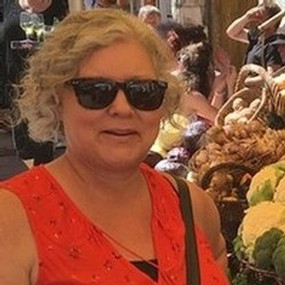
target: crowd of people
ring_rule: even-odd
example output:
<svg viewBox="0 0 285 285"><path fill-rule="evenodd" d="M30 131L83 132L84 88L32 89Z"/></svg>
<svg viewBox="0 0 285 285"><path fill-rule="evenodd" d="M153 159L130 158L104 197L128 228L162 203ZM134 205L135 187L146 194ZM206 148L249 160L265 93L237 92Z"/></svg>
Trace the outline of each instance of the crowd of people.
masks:
<svg viewBox="0 0 285 285"><path fill-rule="evenodd" d="M124 11L117 1L105 0L84 0L85 10L69 14L68 1L48 0L19 0L9 4L11 14L5 25L11 98L8 104L13 114L13 137L19 156L24 159L33 158L35 166L0 183L0 284L30 284L44 285L53 284L189 284L189 266L186 251L189 241L184 238L188 229L180 208L179 186L173 175L187 178L187 171L178 162L185 166L195 151L202 146L204 133L214 124L218 111L233 94L237 71L228 54L222 47L213 48L203 26L192 23L181 24L172 19L163 20L160 9L152 5L142 6L136 16ZM221 230L219 213L211 197L193 181L186 181L193 213L191 217L194 227L190 232L194 238L190 249L198 253L193 267L199 268L197 285L229 284L227 250ZM229 37L249 44L244 63L260 64L272 73L284 65L284 35L277 33L278 21L269 25L265 31L258 30L259 25L280 12L280 8L275 5L254 7L230 24L227 31ZM20 11L42 13L48 26L56 17L59 23L37 50L12 50L8 42L25 37L19 25ZM64 146L59 153L54 154L59 143Z"/></svg>

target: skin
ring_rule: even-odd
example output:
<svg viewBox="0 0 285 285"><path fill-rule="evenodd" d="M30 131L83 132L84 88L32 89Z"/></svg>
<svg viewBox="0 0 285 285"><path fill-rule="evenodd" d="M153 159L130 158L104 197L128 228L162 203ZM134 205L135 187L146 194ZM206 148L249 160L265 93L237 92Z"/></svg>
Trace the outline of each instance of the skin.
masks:
<svg viewBox="0 0 285 285"><path fill-rule="evenodd" d="M142 19L142 21L154 28L161 22L161 16L159 14L155 13L152 13L146 16L146 17Z"/></svg>
<svg viewBox="0 0 285 285"><path fill-rule="evenodd" d="M254 7L250 9L243 15L232 22L227 29L226 32L229 37L233 39L241 42L248 43L248 35L247 37L248 29L245 27L250 23L254 23L257 25L261 23L267 19L267 17L268 17L264 8L261 4L260 6ZM270 29L266 32L269 34L273 33L272 29Z"/></svg>
<svg viewBox="0 0 285 285"><path fill-rule="evenodd" d="M44 11L52 4L52 0L18 0L18 4L25 10L26 10L30 12L39 13Z"/></svg>
<svg viewBox="0 0 285 285"><path fill-rule="evenodd" d="M123 91L119 91L116 98L111 105L101 110L88 110L83 108L77 103L73 90L68 88L63 90L60 95L61 109L61 117L67 139L67 153L45 166L57 180L77 207L86 215L88 219L126 247L131 249L146 260L156 258L151 229L152 204L147 184L138 167L157 135L160 120L164 112L163 107L155 111L147 112L137 110L129 105ZM0 283L7 285L20 285L36 284L38 269L38 259L34 241L22 206L17 198L12 194L4 190L0 192ZM93 53L83 61L79 68L78 77L104 77L119 81L123 81L133 78L155 78L155 73L151 62L145 50L133 39L126 42L117 42L103 49ZM208 237L216 259L223 269L226 270L225 244L220 232L218 213L212 201L200 188L191 184L191 193L194 204L194 218ZM136 260L139 258L110 240L118 251L128 260ZM203 210L207 208L207 216Z"/></svg>

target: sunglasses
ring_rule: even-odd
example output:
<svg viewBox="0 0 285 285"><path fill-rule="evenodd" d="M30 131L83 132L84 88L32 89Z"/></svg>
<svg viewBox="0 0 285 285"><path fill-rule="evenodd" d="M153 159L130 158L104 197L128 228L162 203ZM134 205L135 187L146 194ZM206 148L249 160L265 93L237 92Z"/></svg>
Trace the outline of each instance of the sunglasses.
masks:
<svg viewBox="0 0 285 285"><path fill-rule="evenodd" d="M80 78L67 81L67 84L72 86L78 101L81 106L87 109L102 109L107 107L114 101L119 90L123 90L129 104L137 109L145 111L150 111L158 109L162 104L166 90L168 86L167 82L159 80L132 80L124 82L117 82L109 79L89 78Z"/></svg>

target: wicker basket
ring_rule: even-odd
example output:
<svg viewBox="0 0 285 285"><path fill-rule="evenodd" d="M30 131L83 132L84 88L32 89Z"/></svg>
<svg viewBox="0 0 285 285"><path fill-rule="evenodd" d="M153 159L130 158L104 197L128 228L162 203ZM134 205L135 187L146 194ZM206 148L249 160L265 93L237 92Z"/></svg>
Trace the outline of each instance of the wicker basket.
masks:
<svg viewBox="0 0 285 285"><path fill-rule="evenodd" d="M221 163L212 167L206 172L204 174L201 178L200 183L199 183L202 188L205 189L209 188L213 175L217 172L221 172L229 174L233 176L233 187L237 187L237 189L240 185L241 180L245 174L248 174L252 176L257 172L253 170L253 169L247 166L238 163L232 162L224 162L226 163ZM240 197L243 198L245 197Z"/></svg>
<svg viewBox="0 0 285 285"><path fill-rule="evenodd" d="M276 85L272 79L263 67L256 65L252 64L248 64L243 66L240 71L236 83L235 88L235 92L225 103L219 110L215 120L215 125L219 126L223 126L225 117L230 113L233 112L232 106L235 99L240 98L244 100L248 105L255 99L259 98L261 101L257 109L252 116L247 122L257 119L265 121L267 113L272 110L272 102L277 95L276 95L278 91L275 87Z"/></svg>
<svg viewBox="0 0 285 285"><path fill-rule="evenodd" d="M264 79L265 81L269 75L268 74L264 68L258 65L252 64L247 64L242 66L239 72L235 85L235 92L239 91L240 90L245 87L258 89L262 89L264 83Z"/></svg>
<svg viewBox="0 0 285 285"><path fill-rule="evenodd" d="M233 162L228 162L226 163L222 163L211 168L203 175L200 182L200 186L204 189L208 189L211 183L211 180L215 173L220 172L231 175L233 179L232 186L238 196L237 199L228 199L226 198L221 200L215 201L217 207L220 214L221 222L221 229L226 242L228 252L233 252L233 241L237 235L238 229L241 223L244 216L244 211L248 206L246 199L246 194L248 190L251 178L255 173L255 171L246 166ZM248 179L243 179L246 177Z"/></svg>
<svg viewBox="0 0 285 285"><path fill-rule="evenodd" d="M273 73L271 78L270 79L272 93L273 99L273 104L272 102L273 108L273 109L277 115L281 116L281 117L285 122L285 92L280 92L279 86L275 83L273 79L278 76L284 73L285 73L285 66L284 66Z"/></svg>

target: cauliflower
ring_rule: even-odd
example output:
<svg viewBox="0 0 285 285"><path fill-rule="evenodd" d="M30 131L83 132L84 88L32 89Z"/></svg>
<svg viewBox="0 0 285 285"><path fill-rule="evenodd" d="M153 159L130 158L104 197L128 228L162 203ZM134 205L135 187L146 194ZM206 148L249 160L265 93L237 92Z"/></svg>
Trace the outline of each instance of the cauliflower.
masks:
<svg viewBox="0 0 285 285"><path fill-rule="evenodd" d="M243 247L243 251L246 258L248 258L250 262L255 262L252 255L254 248L256 240L259 237L264 233L272 228L276 228L281 230L281 231L285 232L285 205L275 202L262 202L257 205L252 207L247 210L242 222L239 228L239 234L242 240Z"/></svg>
<svg viewBox="0 0 285 285"><path fill-rule="evenodd" d="M246 196L248 202L250 206L255 205L263 201L273 201L275 191L278 184L285 174L285 161L279 161L279 162L269 165L261 169L252 179L249 189Z"/></svg>
<svg viewBox="0 0 285 285"><path fill-rule="evenodd" d="M274 194L273 200L277 202L284 203L285 203L285 178L283 177L280 181L277 187L276 186L276 190Z"/></svg>
<svg viewBox="0 0 285 285"><path fill-rule="evenodd" d="M282 280L285 281L285 237L282 237L279 241L275 250L272 257L272 262L275 270L278 276L281 277Z"/></svg>
<svg viewBox="0 0 285 285"><path fill-rule="evenodd" d="M263 269L271 270L273 266L272 262L272 258L273 254L277 247L277 245L280 239L285 236L284 232L279 229L275 228L271 228L271 229L265 232L260 236L257 238L254 247L253 251L252 256L254 260L256 267Z"/></svg>

